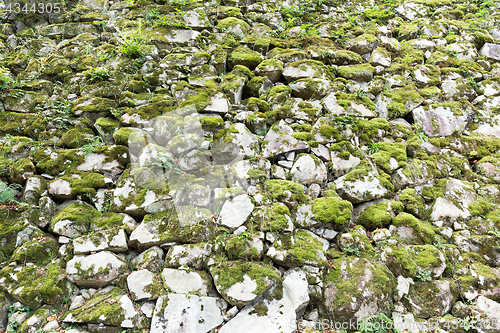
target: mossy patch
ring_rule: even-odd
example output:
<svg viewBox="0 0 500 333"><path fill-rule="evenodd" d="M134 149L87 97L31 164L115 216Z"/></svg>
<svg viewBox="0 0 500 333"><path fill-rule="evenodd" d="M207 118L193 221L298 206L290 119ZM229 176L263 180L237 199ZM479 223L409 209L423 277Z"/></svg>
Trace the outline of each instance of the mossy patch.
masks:
<svg viewBox="0 0 500 333"><path fill-rule="evenodd" d="M348 200L343 200L338 197L327 197L323 198L319 198L313 201L312 210L314 217L320 224L325 225L329 225L338 230L345 228L349 224L353 208L352 204Z"/></svg>
<svg viewBox="0 0 500 333"><path fill-rule="evenodd" d="M366 229L370 230L374 230L378 228L384 228L388 226L391 222L394 216L398 214L402 211L403 207L403 203L396 201L382 201L366 208L363 212L358 218L357 223L363 225Z"/></svg>

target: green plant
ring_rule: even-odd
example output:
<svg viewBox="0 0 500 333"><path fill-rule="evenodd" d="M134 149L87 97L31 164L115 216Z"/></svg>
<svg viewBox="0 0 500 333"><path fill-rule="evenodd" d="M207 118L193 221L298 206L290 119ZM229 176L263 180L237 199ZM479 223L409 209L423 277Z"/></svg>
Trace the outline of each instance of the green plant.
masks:
<svg viewBox="0 0 500 333"><path fill-rule="evenodd" d="M341 246L345 247L344 248L344 251L348 253L348 254L352 254L358 257L360 257L360 255L359 248L350 243L345 243L341 242Z"/></svg>
<svg viewBox="0 0 500 333"><path fill-rule="evenodd" d="M460 323L460 327L464 329L466 331L473 330L477 330L477 320L473 317L467 316L467 317L459 319Z"/></svg>
<svg viewBox="0 0 500 333"><path fill-rule="evenodd" d="M162 168L162 169L170 172L171 171L178 174L182 172L182 170L176 165L176 161L174 157L173 158L170 154L164 153L159 153L158 156L158 160L160 161L153 161L151 162L153 166L156 166Z"/></svg>
<svg viewBox="0 0 500 333"><path fill-rule="evenodd" d="M445 244L441 242L438 236L435 236L434 239L434 241L432 245L438 249L441 250L445 248Z"/></svg>
<svg viewBox="0 0 500 333"><path fill-rule="evenodd" d="M6 185L5 183L1 182L0 183L0 204L9 204L16 203L15 197L16 191L22 189L22 186L18 184L14 184Z"/></svg>
<svg viewBox="0 0 500 333"><path fill-rule="evenodd" d="M8 69L4 67L0 66L0 91L4 91L5 90L10 89L14 82L14 81L8 74L10 73Z"/></svg>
<svg viewBox="0 0 500 333"><path fill-rule="evenodd" d="M373 315L363 319L360 323L359 330L362 333L386 333L398 331L393 328L394 326L393 320L383 313L377 315Z"/></svg>
<svg viewBox="0 0 500 333"><path fill-rule="evenodd" d="M488 234L490 234L498 238L500 238L500 230L496 229L498 228L492 228L494 229L490 229L488 232Z"/></svg>
<svg viewBox="0 0 500 333"><path fill-rule="evenodd" d="M91 68L83 72L86 78L88 83L93 83L97 82L108 81L111 77L109 70L105 68L101 67L96 67L98 68Z"/></svg>
<svg viewBox="0 0 500 333"><path fill-rule="evenodd" d="M382 143L376 143L372 140L371 144L368 147L367 155L371 155L379 151L382 147Z"/></svg>
<svg viewBox="0 0 500 333"><path fill-rule="evenodd" d="M416 273L416 278L421 281L432 281L432 272L429 270L424 270L420 268L419 267Z"/></svg>
<svg viewBox="0 0 500 333"><path fill-rule="evenodd" d="M89 143L82 146L81 149L84 156L88 156L94 152L95 148L105 146L105 143L102 138L98 136L94 136L94 138L85 138L84 141L85 139Z"/></svg>
<svg viewBox="0 0 500 333"><path fill-rule="evenodd" d="M428 141L428 137L427 136L420 125L418 124L413 124L412 127L416 135L421 141L426 142Z"/></svg>

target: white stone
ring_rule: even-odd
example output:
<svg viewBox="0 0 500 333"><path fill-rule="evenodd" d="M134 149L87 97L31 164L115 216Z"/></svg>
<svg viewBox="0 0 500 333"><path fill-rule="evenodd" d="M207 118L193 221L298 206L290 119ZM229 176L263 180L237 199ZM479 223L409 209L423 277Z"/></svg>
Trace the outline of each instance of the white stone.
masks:
<svg viewBox="0 0 500 333"><path fill-rule="evenodd" d="M219 217L218 223L231 228L237 228L243 224L247 219L253 210L254 206L250 199L248 195L243 194L238 196L237 196L231 200L227 200L222 207Z"/></svg>
<svg viewBox="0 0 500 333"><path fill-rule="evenodd" d="M208 332L222 323L227 304L223 299L214 297L200 297L192 295L170 294L169 295L160 297L157 301L151 325L150 333L195 333Z"/></svg>

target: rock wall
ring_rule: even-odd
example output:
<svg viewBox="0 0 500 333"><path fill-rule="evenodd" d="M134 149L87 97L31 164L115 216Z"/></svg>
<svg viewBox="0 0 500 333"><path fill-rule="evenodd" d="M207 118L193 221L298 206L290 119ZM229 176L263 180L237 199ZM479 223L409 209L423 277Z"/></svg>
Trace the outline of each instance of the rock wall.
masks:
<svg viewBox="0 0 500 333"><path fill-rule="evenodd" d="M0 3L0 331L15 332L222 332L302 332L327 331L394 332L393 327L405 332L498 332L500 316L500 66L500 2L493 0L282 1L248 0L129 0L123 1L85 0L62 3L60 13L45 5L35 13L20 0L17 7L8 2Z"/></svg>

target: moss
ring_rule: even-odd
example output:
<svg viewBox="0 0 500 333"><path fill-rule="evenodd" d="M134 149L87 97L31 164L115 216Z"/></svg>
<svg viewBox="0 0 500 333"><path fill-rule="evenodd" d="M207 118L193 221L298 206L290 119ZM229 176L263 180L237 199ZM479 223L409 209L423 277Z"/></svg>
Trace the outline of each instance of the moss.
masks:
<svg viewBox="0 0 500 333"><path fill-rule="evenodd" d="M359 217L357 223L362 225L369 230L374 230L378 228L382 228L386 227L391 223L393 214L396 215L403 209L403 204L397 201L383 201L376 204L367 207Z"/></svg>
<svg viewBox="0 0 500 333"><path fill-rule="evenodd" d="M124 310L121 305L120 298L128 294L125 291L118 287L114 287L106 293L100 293L96 295L82 306L71 311L66 312L61 318L64 319L71 315L76 322L85 323L93 323L97 324L102 323L113 326L120 326L125 319Z"/></svg>
<svg viewBox="0 0 500 333"><path fill-rule="evenodd" d="M274 244L274 245L278 251L285 251L286 254L281 265L288 267L308 265L321 266L325 265L322 247L322 243L311 235L309 232L302 230L298 230L291 234L283 234L279 239L280 242Z"/></svg>
<svg viewBox="0 0 500 333"><path fill-rule="evenodd" d="M251 241L253 240L251 235L245 233L238 235L231 235L225 243L225 250L230 260L242 260L246 261L259 260L262 253L257 250L254 246L253 248Z"/></svg>
<svg viewBox="0 0 500 333"><path fill-rule="evenodd" d="M211 271L212 276L214 276L215 284L218 290L224 295L224 291L228 289L237 283L240 283L244 281L244 276L246 275L258 284L253 292L257 296L262 295L262 293L272 285L283 280L269 264L246 262L232 261L234 262L223 262L216 266L212 266Z"/></svg>
<svg viewBox="0 0 500 333"><path fill-rule="evenodd" d="M298 140L307 141L311 140L311 133L301 132L295 132L291 134L291 136Z"/></svg>
<svg viewBox="0 0 500 333"><path fill-rule="evenodd" d="M351 315L353 299L364 299L369 292L374 298L370 298L370 301L376 301L377 310L384 313L392 312L392 296L396 286L394 277L390 271L384 266L374 262L373 263L365 259L349 256L333 260L331 264L336 268L326 270L323 279L326 286L333 285L335 288L335 295L327 306L327 309L331 315L335 315L336 320L345 321L352 319ZM369 280L361 278L370 276Z"/></svg>
<svg viewBox="0 0 500 333"><path fill-rule="evenodd" d="M338 230L342 229L347 226L350 221L351 216L353 208L352 204L348 201L342 199L338 197L328 197L324 198L319 198L314 201L312 207L312 212L316 220L321 224L327 225L332 225L334 229Z"/></svg>
<svg viewBox="0 0 500 333"><path fill-rule="evenodd" d="M256 228L261 231L277 231L281 232L287 229L292 223L291 215L287 206L282 203L275 203L270 206L261 206L256 208L253 213L251 221L247 224L249 229L252 230Z"/></svg>
<svg viewBox="0 0 500 333"><path fill-rule="evenodd" d="M292 91L292 90L289 86L285 85L277 85L268 90L267 95L267 101L270 103L280 103L284 102L290 98Z"/></svg>
<svg viewBox="0 0 500 333"><path fill-rule="evenodd" d="M423 98L415 88L414 86L405 86L407 87L387 90L382 93L383 96L388 98L391 101L388 106L388 115L389 119L403 117L411 111L406 106L408 102L415 104L419 104L423 102Z"/></svg>
<svg viewBox="0 0 500 333"><path fill-rule="evenodd" d="M489 202L483 199L479 199L470 204L469 203L468 209L472 217L473 216L483 216L487 214L490 210L492 206Z"/></svg>
<svg viewBox="0 0 500 333"><path fill-rule="evenodd" d="M248 313L251 315L251 314L255 314L258 316L267 316L268 314L268 308L264 303L260 302L261 303L258 303L254 306L252 311Z"/></svg>
<svg viewBox="0 0 500 333"><path fill-rule="evenodd" d="M440 90L439 88L435 86L430 86L432 87L427 87L419 90L421 96L429 98L436 96L440 94Z"/></svg>
<svg viewBox="0 0 500 333"><path fill-rule="evenodd" d="M25 243L20 247L15 250L10 260L12 262L16 261L19 263L33 263L42 265L46 264L56 257L59 247L57 241L53 238L47 236L43 236Z"/></svg>
<svg viewBox="0 0 500 333"><path fill-rule="evenodd" d="M85 128L81 129L77 128L67 130L61 138L61 145L66 148L77 148L87 144L90 140L94 138L94 133L91 129Z"/></svg>
<svg viewBox="0 0 500 333"><path fill-rule="evenodd" d="M414 245L409 247L409 253L413 259L416 265L422 270L429 270L438 267L442 262L438 259L439 257L440 251L431 245Z"/></svg>
<svg viewBox="0 0 500 333"><path fill-rule="evenodd" d="M360 81L370 81L373 77L374 72L375 74L375 67L369 64L357 64L359 65L340 66L337 72L338 76L349 80Z"/></svg>
<svg viewBox="0 0 500 333"><path fill-rule="evenodd" d="M34 309L38 308L43 303L56 306L61 306L66 295L72 294L76 289L72 284L68 282L64 276L65 262L59 259L46 266L40 266L30 265L25 267L21 266L14 267L10 266L3 268L0 272L0 278L4 278L4 284L15 287L15 297L23 303Z"/></svg>
<svg viewBox="0 0 500 333"><path fill-rule="evenodd" d="M244 21L233 17L229 17L219 21L217 25L217 29L231 29L239 25L244 32L246 35L246 33L250 28L250 26Z"/></svg>
<svg viewBox="0 0 500 333"><path fill-rule="evenodd" d="M74 198L80 195L87 195L96 196L96 189L105 187L107 183L105 179L107 178L101 174L90 172L74 172L74 173L60 177L55 180L50 182L49 187L52 182L67 181L70 185L71 191L69 195Z"/></svg>
<svg viewBox="0 0 500 333"><path fill-rule="evenodd" d="M306 202L311 199L304 193L304 189L301 185L291 181L285 180L269 180L264 183L265 190L269 196L272 200L283 201L287 201L294 202L292 201L302 202Z"/></svg>
<svg viewBox="0 0 500 333"><path fill-rule="evenodd" d="M338 93L336 94L337 102L338 104L346 109L347 109L352 106L352 102L363 105L370 110L374 111L376 107L375 106L375 105L369 98L365 96L361 96L357 94Z"/></svg>
<svg viewBox="0 0 500 333"><path fill-rule="evenodd" d="M259 65L262 60L262 55L257 52L252 50L245 46L239 46L231 53L228 59L229 63L230 63L231 67L237 64L243 65L247 67L252 70Z"/></svg>
<svg viewBox="0 0 500 333"><path fill-rule="evenodd" d="M404 204L404 210L408 213L421 217L423 216L424 208L424 201L421 196L417 194L415 190L411 188L403 190L398 199Z"/></svg>
<svg viewBox="0 0 500 333"><path fill-rule="evenodd" d="M404 144L400 143L395 143L383 142L379 143L380 149L379 151L372 154L371 159L377 166L387 173L391 173L395 168L390 165L391 158L395 159L397 163L397 167L405 167L407 159L406 152L406 148Z"/></svg>
<svg viewBox="0 0 500 333"><path fill-rule="evenodd" d="M84 233L89 229L90 225L94 219L100 215L100 212L88 205L82 202L76 202L67 206L62 210L56 214L50 223L50 230L54 232L54 228L58 222L68 220L72 223L73 229L78 229L82 235Z"/></svg>
<svg viewBox="0 0 500 333"><path fill-rule="evenodd" d="M224 122L222 118L218 117L211 117L205 116L200 118L200 123L203 129L206 130L214 130L223 126Z"/></svg>
<svg viewBox="0 0 500 333"><path fill-rule="evenodd" d="M184 206L179 212L174 208L169 208L157 213L149 214L145 216L143 222L149 224L158 226L159 237L162 242L171 242L196 243L209 240L214 231L214 227L212 223L210 210L206 209L197 208L193 206ZM191 221L192 224L186 225L187 221Z"/></svg>
<svg viewBox="0 0 500 333"><path fill-rule="evenodd" d="M408 227L412 228L414 232L416 237L418 237L417 241L424 243L432 243L434 240L436 235L432 227L429 223L421 221L410 214L402 212L397 215L397 216L392 219L392 224L397 227ZM405 240L407 242L411 240Z"/></svg>

